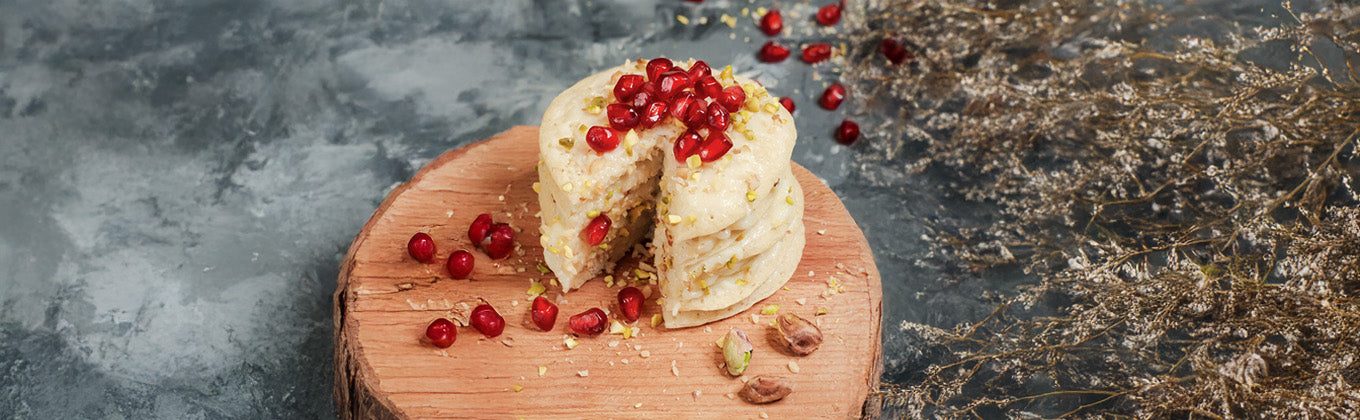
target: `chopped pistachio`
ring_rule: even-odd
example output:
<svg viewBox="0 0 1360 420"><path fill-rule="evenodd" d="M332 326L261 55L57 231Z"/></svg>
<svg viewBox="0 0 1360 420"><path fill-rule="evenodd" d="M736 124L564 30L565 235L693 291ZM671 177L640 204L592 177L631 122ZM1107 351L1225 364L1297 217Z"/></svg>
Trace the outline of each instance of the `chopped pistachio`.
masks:
<svg viewBox="0 0 1360 420"><path fill-rule="evenodd" d="M794 205L796 203L795 202L792 196L786 196L786 203L790 205Z"/></svg>
<svg viewBox="0 0 1360 420"><path fill-rule="evenodd" d="M639 142L639 137L635 130L630 129L624 136L624 147L628 155L629 156L633 156L633 147Z"/></svg>
<svg viewBox="0 0 1360 420"><path fill-rule="evenodd" d="M697 171L691 173L689 178L694 181L698 181L700 179L701 173Z"/></svg>
<svg viewBox="0 0 1360 420"><path fill-rule="evenodd" d="M536 266L536 267L540 273L545 275L551 273L551 269L547 267L543 264L539 262Z"/></svg>
<svg viewBox="0 0 1360 420"><path fill-rule="evenodd" d="M753 348L745 333L738 329L732 328L724 340L723 347L724 360L726 364L726 370L728 374L735 377L743 374L749 365L752 356Z"/></svg>
<svg viewBox="0 0 1360 420"><path fill-rule="evenodd" d="M827 314L828 312L827 308L823 307L819 307L815 314L815 315L819 316Z"/></svg>
<svg viewBox="0 0 1360 420"><path fill-rule="evenodd" d="M689 215L687 216L686 217L686 222L692 224L697 221L697 217L694 215Z"/></svg>
<svg viewBox="0 0 1360 420"><path fill-rule="evenodd" d="M734 254L729 260L726 264L726 268L730 269L734 268L735 265L737 260L737 256Z"/></svg>
<svg viewBox="0 0 1360 420"><path fill-rule="evenodd" d="M727 65L720 73L719 78L721 80L726 80L733 79L733 69L731 65Z"/></svg>
<svg viewBox="0 0 1360 420"><path fill-rule="evenodd" d="M689 20L686 16L682 15L676 15L676 20L683 25L689 25L690 21Z"/></svg>
<svg viewBox="0 0 1360 420"><path fill-rule="evenodd" d="M739 286L748 284L749 283L745 280L740 278L733 282L737 285L739 285Z"/></svg>
<svg viewBox="0 0 1360 420"><path fill-rule="evenodd" d="M566 337L564 340L564 344L568 349L572 349L576 348L579 344L577 340L571 337Z"/></svg>
<svg viewBox="0 0 1360 420"><path fill-rule="evenodd" d="M676 215L668 215L668 220L671 225L678 224L682 221L682 218Z"/></svg>
<svg viewBox="0 0 1360 420"><path fill-rule="evenodd" d="M600 213L601 212L597 210L594 210L587 212L587 216L591 218L597 217Z"/></svg>
<svg viewBox="0 0 1360 420"><path fill-rule="evenodd" d="M538 374L540 377L544 376L547 370L547 366L539 366L538 369Z"/></svg>
<svg viewBox="0 0 1360 420"><path fill-rule="evenodd" d="M622 334L625 328L619 321L613 320L610 325L609 332L611 334Z"/></svg>
<svg viewBox="0 0 1360 420"><path fill-rule="evenodd" d="M746 129L742 130L742 134L750 141L754 141L757 139L755 134L754 131L748 128L749 129Z"/></svg>
<svg viewBox="0 0 1360 420"><path fill-rule="evenodd" d="M516 385L512 385L511 389L512 388L514 392L519 392L523 390L524 389L522 386Z"/></svg>
<svg viewBox="0 0 1360 420"><path fill-rule="evenodd" d="M530 287L527 291L526 294L530 296L537 296L542 294L546 292L546 287L541 283L537 282L533 282Z"/></svg>
<svg viewBox="0 0 1360 420"><path fill-rule="evenodd" d="M541 192L541 187L539 182L535 182L532 184L532 188L536 193Z"/></svg>
<svg viewBox="0 0 1360 420"><path fill-rule="evenodd" d="M561 189L566 192L571 192L574 188L574 184L572 183L567 183L563 185L562 185Z"/></svg>
<svg viewBox="0 0 1360 420"><path fill-rule="evenodd" d="M749 202L753 202L757 200L758 196L757 192L752 191L748 191L746 194L746 200Z"/></svg>
<svg viewBox="0 0 1360 420"><path fill-rule="evenodd" d="M773 103L766 103L763 107L763 111L773 114L777 114L780 106Z"/></svg>
<svg viewBox="0 0 1360 420"><path fill-rule="evenodd" d="M689 156L686 160L687 166L691 169L695 169L701 166L702 162L701 158L697 154Z"/></svg>
<svg viewBox="0 0 1360 420"><path fill-rule="evenodd" d="M777 304L770 304L764 306L761 311L761 315L773 315L777 314L781 306Z"/></svg>
<svg viewBox="0 0 1360 420"><path fill-rule="evenodd" d="M663 318L661 314L654 314L651 319L651 327L655 327L659 326L662 322Z"/></svg>
<svg viewBox="0 0 1360 420"><path fill-rule="evenodd" d="M559 140L559 144L563 147L569 150L573 149L574 143L574 139L571 137L564 137Z"/></svg>

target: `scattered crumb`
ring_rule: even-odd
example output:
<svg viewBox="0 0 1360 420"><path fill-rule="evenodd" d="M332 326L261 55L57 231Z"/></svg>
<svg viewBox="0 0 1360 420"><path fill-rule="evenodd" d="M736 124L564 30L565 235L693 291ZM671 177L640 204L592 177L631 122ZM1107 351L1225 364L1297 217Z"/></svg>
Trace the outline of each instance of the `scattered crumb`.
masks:
<svg viewBox="0 0 1360 420"><path fill-rule="evenodd" d="M643 404L639 402L634 404L634 408L640 408L642 405Z"/></svg>
<svg viewBox="0 0 1360 420"><path fill-rule="evenodd" d="M674 376L680 376L678 368L675 360L671 360L671 370Z"/></svg>
<svg viewBox="0 0 1360 420"><path fill-rule="evenodd" d="M539 366L538 369L538 376L542 377L545 376L546 370L547 372L547 367L545 366Z"/></svg>
<svg viewBox="0 0 1360 420"><path fill-rule="evenodd" d="M588 377L589 375L589 371L587 370L581 370L577 372L578 376L583 377Z"/></svg>
<svg viewBox="0 0 1360 420"><path fill-rule="evenodd" d="M764 419L768 419L769 417L767 413L765 412L761 412L760 414L760 418Z"/></svg>
<svg viewBox="0 0 1360 420"><path fill-rule="evenodd" d="M759 324L759 315L754 313L753 313L751 314L750 315L751 323L754 324Z"/></svg>
<svg viewBox="0 0 1360 420"><path fill-rule="evenodd" d="M800 305L805 305L807 300L806 298L799 298L794 301Z"/></svg>
<svg viewBox="0 0 1360 420"><path fill-rule="evenodd" d="M827 230L823 229L821 230L817 230L817 234L820 235L825 235L826 231Z"/></svg>
<svg viewBox="0 0 1360 420"><path fill-rule="evenodd" d="M692 394L693 397L696 401L702 395L702 391L700 390L694 390Z"/></svg>
<svg viewBox="0 0 1360 420"><path fill-rule="evenodd" d="M735 395L732 393L728 393L724 395L729 399L735 399Z"/></svg>
<svg viewBox="0 0 1360 420"><path fill-rule="evenodd" d="M651 354L650 351L646 350L644 350L640 352L640 357L645 358L649 358Z"/></svg>
<svg viewBox="0 0 1360 420"><path fill-rule="evenodd" d="M578 341L571 337L568 337L564 339L564 344L568 350L573 349L579 345Z"/></svg>
<svg viewBox="0 0 1360 420"><path fill-rule="evenodd" d="M788 363L788 368L791 372L795 373L799 373L801 369L800 368L796 361L790 360Z"/></svg>
<svg viewBox="0 0 1360 420"><path fill-rule="evenodd" d="M524 388L521 386L517 385L514 385L510 388L512 388L514 392L521 392Z"/></svg>

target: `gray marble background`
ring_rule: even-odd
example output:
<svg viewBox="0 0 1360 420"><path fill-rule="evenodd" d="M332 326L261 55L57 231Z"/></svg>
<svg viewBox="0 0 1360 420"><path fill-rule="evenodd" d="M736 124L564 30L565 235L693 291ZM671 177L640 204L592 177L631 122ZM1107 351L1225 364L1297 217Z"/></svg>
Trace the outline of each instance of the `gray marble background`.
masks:
<svg viewBox="0 0 1360 420"><path fill-rule="evenodd" d="M797 98L800 139L794 159L829 181L868 233L885 281L887 330L905 317L924 321L907 264L921 234L911 211L932 206L905 178L873 182L849 175L851 150L830 141L830 128L846 114L819 110L811 98L824 87L796 57L776 66L758 63L753 53L764 39L746 17L735 30L716 22L719 15L750 6L746 1L711 0L702 5L676 1L152 1L0 1L0 418L329 418L335 415L331 395L331 301L338 264L351 239L389 190L439 153L491 136L514 125L536 125L552 96L585 75L639 56L697 57L760 77L774 92ZM807 25L815 5L786 5L790 26ZM676 24L676 14L712 17L708 26Z"/></svg>

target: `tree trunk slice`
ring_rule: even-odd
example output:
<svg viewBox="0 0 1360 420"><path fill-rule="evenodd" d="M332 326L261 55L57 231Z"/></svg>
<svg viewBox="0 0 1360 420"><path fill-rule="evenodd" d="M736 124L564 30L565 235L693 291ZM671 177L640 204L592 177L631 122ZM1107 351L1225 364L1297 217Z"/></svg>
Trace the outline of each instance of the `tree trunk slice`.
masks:
<svg viewBox="0 0 1360 420"><path fill-rule="evenodd" d="M639 335L628 339L614 333L580 338L578 347L567 350L568 317L591 307L611 308L620 286L607 289L599 278L564 296L554 331L540 332L529 320L531 279L550 280L536 269L543 253L538 241L538 199L531 185L537 181L537 127L516 127L491 139L443 154L390 194L353 241L341 267L335 298L335 398L341 418L403 419L408 418L758 418L763 412L772 418L852 418L876 416L877 402L865 403L877 389L881 370L880 322L881 300L880 278L864 236L834 193L811 173L795 164L794 174L805 189L806 252L785 289L737 316L703 326L674 330L649 325L659 309L653 298L644 306ZM748 404L735 394L744 383L721 370L721 350L714 344L733 326L747 332L756 348L745 376L776 375L792 381L796 390L784 400L766 405ZM489 340L472 328L459 328L456 344L443 350L422 342L425 327L436 317L450 317L463 302L475 307L477 297L487 300L507 321L503 335ZM768 303L819 323L826 340L811 356L795 357L771 341L778 335L769 325L775 317L759 313ZM522 230L516 237L522 252L495 262L470 246L466 227L481 212ZM438 245L437 263L420 264L407 255L406 242L419 231L429 232ZM450 252L466 248L477 257L472 280L451 280L443 265ZM844 292L823 298L832 276L843 282ZM546 296L555 301L561 289L549 285ZM797 362L799 373L792 372L790 362Z"/></svg>

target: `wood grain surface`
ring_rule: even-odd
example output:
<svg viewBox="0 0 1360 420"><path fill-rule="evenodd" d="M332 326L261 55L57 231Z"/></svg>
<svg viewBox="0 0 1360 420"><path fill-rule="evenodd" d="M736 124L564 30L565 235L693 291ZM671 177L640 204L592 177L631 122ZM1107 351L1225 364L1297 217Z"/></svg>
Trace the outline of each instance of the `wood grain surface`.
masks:
<svg viewBox="0 0 1360 420"><path fill-rule="evenodd" d="M739 315L704 326L673 330L651 326L649 321L658 309L653 297L644 308L638 336L626 339L616 333L582 338L574 349L566 349L567 318L591 307L613 307L619 286L608 288L598 279L562 297L556 328L544 333L528 322L530 281L551 279L537 270L542 252L538 239L538 201L531 185L536 181L537 127L516 127L491 139L443 154L390 194L355 238L341 267L335 298L335 398L341 418L477 418L481 419L584 418L852 418L876 416L876 404L865 404L877 389L881 368L880 326L881 300L880 278L864 236L834 193L812 174L795 164L795 175L805 190L807 245L801 263L785 289ZM756 406L733 397L743 383L720 369L722 355L715 343L733 326L747 332L756 348L745 377L774 374L794 383L795 391L781 402ZM428 322L472 307L480 297L493 305L506 320L505 333L489 340L472 328L459 328L456 344L443 350L420 341ZM811 356L795 357L775 344L774 316L759 314L769 303L819 323L827 340ZM476 215L486 212L518 229L519 251L506 260L492 261L470 245L466 229ZM437 263L423 265L409 257L404 247L412 234L427 231L438 243ZM472 250L478 261L471 280L451 280L442 263L457 249ZM839 279L844 291L826 297L829 278ZM556 300L561 289L549 286L546 296Z"/></svg>

